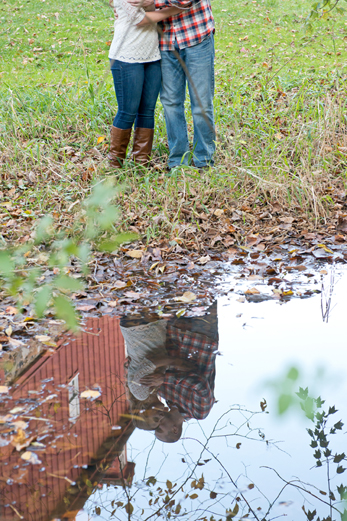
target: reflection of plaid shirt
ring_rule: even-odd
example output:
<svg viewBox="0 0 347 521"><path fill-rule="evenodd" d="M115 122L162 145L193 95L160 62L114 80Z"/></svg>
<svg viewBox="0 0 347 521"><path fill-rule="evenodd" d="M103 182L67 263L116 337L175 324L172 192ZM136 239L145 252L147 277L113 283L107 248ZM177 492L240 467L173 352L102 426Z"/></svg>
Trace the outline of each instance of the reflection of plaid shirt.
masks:
<svg viewBox="0 0 347 521"><path fill-rule="evenodd" d="M193 46L201 42L214 31L214 21L211 8L210 0L201 0L194 3L191 7L187 7L186 10L179 14L164 20L160 23L162 32L159 35L160 49L163 51L174 51L175 39L180 49ZM175 6L183 8L192 4L187 0L155 0L155 5L156 9L160 9L164 7Z"/></svg>
<svg viewBox="0 0 347 521"><path fill-rule="evenodd" d="M204 335L189 331L185 331L173 326L169 323L167 327L167 338L170 340L167 344L168 355L171 356L194 361L198 368L198 372L178 373L174 371L167 371L165 375L165 380L158 390L158 394L166 400L169 404L179 406L184 412L183 416L187 419L190 418L203 419L208 415L215 401L213 392L214 388L215 372L215 360L218 344Z"/></svg>

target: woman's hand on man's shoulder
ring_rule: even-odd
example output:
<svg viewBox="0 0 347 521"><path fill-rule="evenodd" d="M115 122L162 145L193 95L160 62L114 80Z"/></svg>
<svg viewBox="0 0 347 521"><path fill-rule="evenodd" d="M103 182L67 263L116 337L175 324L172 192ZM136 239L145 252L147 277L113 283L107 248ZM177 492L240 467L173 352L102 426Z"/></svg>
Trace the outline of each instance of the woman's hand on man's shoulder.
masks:
<svg viewBox="0 0 347 521"><path fill-rule="evenodd" d="M132 6L140 8L144 8L144 9L153 5L154 4L154 0L127 0Z"/></svg>

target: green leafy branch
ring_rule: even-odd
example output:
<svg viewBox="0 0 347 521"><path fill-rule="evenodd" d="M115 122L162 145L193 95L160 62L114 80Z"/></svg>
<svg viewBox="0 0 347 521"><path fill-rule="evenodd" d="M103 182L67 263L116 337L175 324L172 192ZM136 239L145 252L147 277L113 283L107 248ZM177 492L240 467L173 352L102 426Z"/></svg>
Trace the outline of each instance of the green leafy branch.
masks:
<svg viewBox="0 0 347 521"><path fill-rule="evenodd" d="M332 521L332 517L333 509L337 510L333 503L337 501L336 496L339 495L340 501L347 501L347 487L342 484L337 487L337 494L332 491L331 486L331 473L332 465L336 465L336 476L344 473L346 469L340 462L347 461L345 452L333 454L330 444L330 436L334 435L339 431L341 431L344 424L341 420L334 423L331 422L332 416L337 413L337 409L333 406L329 407L327 413L322 407L326 402L319 397L315 399L310 397L308 393L308 388L304 389L300 387L298 392L296 393L300 400L300 404L307 417L314 423L314 428L306 429L311 439L310 447L315 450L313 456L315 459L317 468L322 467L324 463L327 471L328 493L330 508L330 515L321 521ZM312 521L316 518L317 514L316 510L305 512L308 521ZM347 521L347 509L343 512L339 512L341 516L341 521ZM319 516L316 521L320 521Z"/></svg>
<svg viewBox="0 0 347 521"><path fill-rule="evenodd" d="M6 249L0 249L0 289L15 299L19 310L31 304L37 317L42 317L48 308L52 307L56 316L64 320L69 328L75 331L78 327L78 319L75 309L67 295L73 292L84 290L84 279L89 273L89 264L91 257L92 247L100 251L114 251L123 243L133 241L137 236L132 233L117 233L114 225L120 221L120 212L112 202L123 187L116 187L110 178L94 186L89 197L84 201L80 217L75 223L73 232L70 237L66 231L55 232L53 218L48 215L41 219L36 228L33 241ZM71 266L78 268L78 273L71 273Z"/></svg>
<svg viewBox="0 0 347 521"><path fill-rule="evenodd" d="M318 20L328 20L330 13L334 10L341 15L342 15L347 11L340 6L341 0L327 0L317 1L315 0L313 4L310 12L306 19L306 26L310 31L312 28L312 23Z"/></svg>

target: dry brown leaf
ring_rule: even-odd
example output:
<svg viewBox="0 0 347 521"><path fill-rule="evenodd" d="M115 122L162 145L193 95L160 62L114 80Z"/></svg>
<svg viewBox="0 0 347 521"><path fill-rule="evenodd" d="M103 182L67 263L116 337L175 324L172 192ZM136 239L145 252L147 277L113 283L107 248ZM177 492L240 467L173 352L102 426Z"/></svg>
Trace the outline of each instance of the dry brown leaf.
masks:
<svg viewBox="0 0 347 521"><path fill-rule="evenodd" d="M260 291L258 290L254 287L252 288L250 288L247 290L245 292L246 295L251 295L260 294Z"/></svg>
<svg viewBox="0 0 347 521"><path fill-rule="evenodd" d="M294 218L289 216L285 217L280 217L279 220L284 223L287 224L292 224L294 220Z"/></svg>
<svg viewBox="0 0 347 521"><path fill-rule="evenodd" d="M51 337L46 335L35 335L35 339L39 340L40 342L44 342L51 341Z"/></svg>
<svg viewBox="0 0 347 521"><path fill-rule="evenodd" d="M95 390L85 390L87 391L83 391L80 396L82 398L91 399L95 399L101 396L101 394L99 391Z"/></svg>
<svg viewBox="0 0 347 521"><path fill-rule="evenodd" d="M183 295L179 297L175 297L174 300L180 302L189 303L195 300L196 300L197 296L193 293L188 291L189 292L185 292Z"/></svg>
<svg viewBox="0 0 347 521"><path fill-rule="evenodd" d="M33 464L39 464L43 463L39 460L38 455L33 452L29 451L27 451L21 455L21 458L26 461Z"/></svg>
<svg viewBox="0 0 347 521"><path fill-rule="evenodd" d="M88 304L84 305L79 305L75 308L80 311L85 311L87 312L91 310L96 308L96 306L91 304L92 305L87 305Z"/></svg>
<svg viewBox="0 0 347 521"><path fill-rule="evenodd" d="M197 262L202 265L203 265L210 261L211 259L212 258L208 255L206 256L200 257Z"/></svg>
<svg viewBox="0 0 347 521"><path fill-rule="evenodd" d="M5 314L12 315L16 315L18 312L17 308L16 308L12 306L8 306L5 311L7 313Z"/></svg>
<svg viewBox="0 0 347 521"><path fill-rule="evenodd" d="M9 392L9 387L5 386L0 386L0 394L4 394Z"/></svg>
<svg viewBox="0 0 347 521"><path fill-rule="evenodd" d="M142 258L144 251L142 250L131 250L127 252L126 255L133 258L140 259Z"/></svg>

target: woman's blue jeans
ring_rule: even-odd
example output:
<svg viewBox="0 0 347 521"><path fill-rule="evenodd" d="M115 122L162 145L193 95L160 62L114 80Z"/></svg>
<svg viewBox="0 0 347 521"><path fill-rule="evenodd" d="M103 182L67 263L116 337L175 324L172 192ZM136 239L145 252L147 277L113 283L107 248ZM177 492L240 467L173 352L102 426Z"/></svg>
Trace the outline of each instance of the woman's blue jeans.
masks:
<svg viewBox="0 0 347 521"><path fill-rule="evenodd" d="M135 127L153 129L155 108L161 85L161 71L160 60L152 62L140 63L131 63L114 60L110 60L116 95L118 106L118 111L112 125L123 130L131 128L135 121Z"/></svg>
<svg viewBox="0 0 347 521"><path fill-rule="evenodd" d="M169 167L172 168L181 164L188 164L189 154L189 145L184 105L186 93L186 83L188 85L194 129L193 157L195 166L200 167L213 164L213 156L215 149L215 138L213 101L214 93L214 38L212 33L210 36L197 45L180 50L176 44L176 51L161 51L162 85L160 97L164 110L170 152L169 157Z"/></svg>

